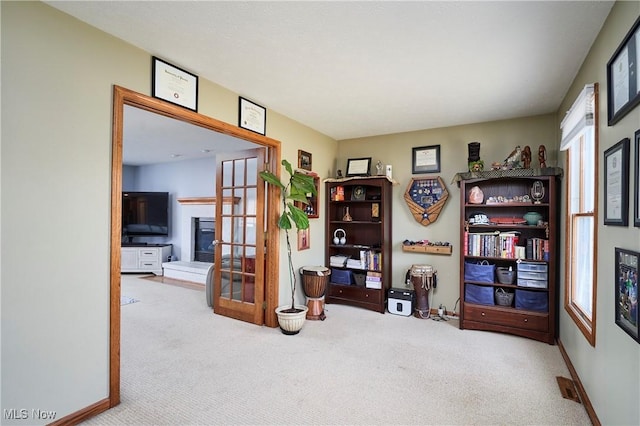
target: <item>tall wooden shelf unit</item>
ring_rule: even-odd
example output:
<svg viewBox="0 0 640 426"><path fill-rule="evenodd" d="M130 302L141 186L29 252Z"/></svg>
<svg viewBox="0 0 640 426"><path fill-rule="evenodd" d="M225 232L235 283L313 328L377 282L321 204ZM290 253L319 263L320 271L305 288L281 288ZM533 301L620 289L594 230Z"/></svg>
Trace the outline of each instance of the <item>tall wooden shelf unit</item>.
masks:
<svg viewBox="0 0 640 426"><path fill-rule="evenodd" d="M328 283L324 299L327 304L333 303L346 304L385 313L387 289L391 287L392 273L392 208L392 182L385 177L362 177L358 178L333 179L325 183L326 210L326 236L325 265L333 270ZM352 259L361 259L361 252L379 254L380 261L375 266L370 263L366 269L344 266L331 266L331 256L346 256ZM381 275L381 288L373 288L365 283L365 275ZM344 230L345 244L334 244L335 230ZM350 282L338 280L338 274L352 278ZM352 220L344 220L347 210ZM339 237L343 237L343 232L338 232Z"/></svg>
<svg viewBox="0 0 640 426"><path fill-rule="evenodd" d="M473 329L508 333L554 344L556 336L558 255L559 179L563 171L557 168L525 169L458 174L461 200L460 265L460 292L461 304L459 329ZM511 267L515 274L514 284L501 284L495 276L492 282L479 282L465 279L466 262L477 263L485 260L497 267ZM487 292L491 292L492 300L497 288L515 294L511 305L487 304L478 300L476 291L482 292L486 300ZM544 196L539 204L518 198L525 195L531 196L531 188L535 181L543 182ZM527 212L539 212L543 218L535 226L519 222ZM469 193L475 185L483 191L484 199L481 204L469 203ZM506 237L510 232L518 236L517 244L525 254L523 259L516 259L515 249L511 250L512 240ZM477 214L485 215L489 220L488 224L469 220ZM497 248L504 241L507 249ZM492 237L486 233L496 233ZM528 304L533 298L533 305ZM538 245L541 249L536 253Z"/></svg>

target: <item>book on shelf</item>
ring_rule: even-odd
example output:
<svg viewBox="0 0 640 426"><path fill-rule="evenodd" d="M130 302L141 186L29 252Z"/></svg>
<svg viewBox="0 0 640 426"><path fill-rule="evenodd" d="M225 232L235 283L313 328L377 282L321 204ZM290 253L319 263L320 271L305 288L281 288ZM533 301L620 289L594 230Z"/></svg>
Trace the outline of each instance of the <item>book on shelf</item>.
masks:
<svg viewBox="0 0 640 426"><path fill-rule="evenodd" d="M382 273L378 272L370 271L368 271L365 280L365 287L370 288L377 289L381 289L382 287Z"/></svg>

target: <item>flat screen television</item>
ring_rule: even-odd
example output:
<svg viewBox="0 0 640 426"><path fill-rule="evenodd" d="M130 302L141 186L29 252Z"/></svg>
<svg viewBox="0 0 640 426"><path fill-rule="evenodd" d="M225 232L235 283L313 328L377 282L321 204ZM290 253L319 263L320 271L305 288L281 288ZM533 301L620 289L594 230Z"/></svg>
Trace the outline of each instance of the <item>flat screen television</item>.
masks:
<svg viewBox="0 0 640 426"><path fill-rule="evenodd" d="M169 236L169 197L168 192L122 192L122 235L126 237L141 236Z"/></svg>

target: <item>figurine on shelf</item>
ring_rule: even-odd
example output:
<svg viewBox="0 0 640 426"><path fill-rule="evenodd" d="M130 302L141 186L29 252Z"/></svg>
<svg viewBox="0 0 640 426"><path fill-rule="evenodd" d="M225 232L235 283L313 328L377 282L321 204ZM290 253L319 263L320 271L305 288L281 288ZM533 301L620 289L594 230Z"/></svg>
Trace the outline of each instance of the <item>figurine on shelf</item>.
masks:
<svg viewBox="0 0 640 426"><path fill-rule="evenodd" d="M538 154L538 159L540 164L540 168L546 168L546 159L547 161L546 149L544 145L540 145L539 147Z"/></svg>
<svg viewBox="0 0 640 426"><path fill-rule="evenodd" d="M376 165L376 173L378 176L382 176L384 173L384 167L380 160L379 160Z"/></svg>
<svg viewBox="0 0 640 426"><path fill-rule="evenodd" d="M503 168L506 169L511 169L518 168L520 167L521 153L521 147L518 145L507 157L504 161L503 164Z"/></svg>
<svg viewBox="0 0 640 426"><path fill-rule="evenodd" d="M522 161L524 169L529 169L531 164L531 151L529 146L528 145L523 148L521 156Z"/></svg>
<svg viewBox="0 0 640 426"><path fill-rule="evenodd" d="M468 170L471 172L478 172L484 170L484 162L480 158L480 142L472 142L468 144Z"/></svg>

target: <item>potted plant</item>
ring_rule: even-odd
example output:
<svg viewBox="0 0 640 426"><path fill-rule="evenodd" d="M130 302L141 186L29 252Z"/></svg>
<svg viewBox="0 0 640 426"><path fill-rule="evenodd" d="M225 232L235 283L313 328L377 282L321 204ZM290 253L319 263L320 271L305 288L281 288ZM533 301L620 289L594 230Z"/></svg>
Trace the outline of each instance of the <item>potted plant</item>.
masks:
<svg viewBox="0 0 640 426"><path fill-rule="evenodd" d="M276 312L281 330L285 334L297 334L303 326L308 308L304 306L295 306L295 293L297 285L296 271L293 265L291 245L289 231L295 226L297 231L308 229L309 225L308 215L301 209L296 206L294 202L300 202L304 204L308 204L307 194L317 195L313 177L303 172L293 169L290 163L283 159L281 163L290 177L286 180L281 181L276 175L269 171L260 171L260 177L269 184L279 188L282 210L278 222L278 227L285 231L288 261L291 296L291 304L278 307Z"/></svg>

